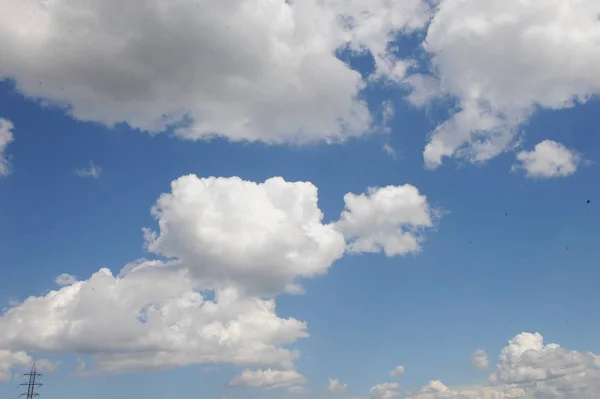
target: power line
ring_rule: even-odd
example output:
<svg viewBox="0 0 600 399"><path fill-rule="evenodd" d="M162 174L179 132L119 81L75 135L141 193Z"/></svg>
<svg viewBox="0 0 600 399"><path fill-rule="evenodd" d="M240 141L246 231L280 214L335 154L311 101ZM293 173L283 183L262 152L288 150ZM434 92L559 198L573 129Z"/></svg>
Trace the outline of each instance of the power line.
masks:
<svg viewBox="0 0 600 399"><path fill-rule="evenodd" d="M30 372L24 374L28 381L19 385L22 386L27 387L27 391L20 395L19 397L24 397L27 399L33 399L38 397L40 395L34 390L43 385L38 381L42 374L36 371L35 361L30 371Z"/></svg>

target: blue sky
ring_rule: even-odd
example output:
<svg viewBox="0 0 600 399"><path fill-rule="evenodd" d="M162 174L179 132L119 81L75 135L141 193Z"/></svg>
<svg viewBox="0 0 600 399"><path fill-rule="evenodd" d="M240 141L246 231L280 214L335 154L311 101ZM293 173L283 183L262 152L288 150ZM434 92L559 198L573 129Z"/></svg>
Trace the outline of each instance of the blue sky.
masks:
<svg viewBox="0 0 600 399"><path fill-rule="evenodd" d="M176 137L173 129L152 135L143 130L153 122L128 102L123 111L130 119L112 127L109 120L118 91L92 89L82 98L77 94L85 79L74 82L65 98L53 88L36 93L30 82L52 76L32 68L20 75L18 62L0 65L0 117L12 122L14 140L3 151L10 161L10 171L0 181L0 249L2 269L0 300L7 310L16 307L27 298L60 289L53 280L65 272L84 282L104 266L116 274L128 263L144 257L158 258L144 249L143 227L161 232L150 210L162 193L171 193L171 182L191 173L201 178L239 176L242 180L260 183L277 175L289 182L310 182L318 188L318 203L325 224L336 223L345 207L345 193L363 194L370 187L413 185L440 217L424 230L420 250L387 257L383 250L350 252L329 264L322 275L299 279L306 292L301 295L276 294L277 317L306 321L309 337L296 340L288 346L302 352L293 368L306 378L307 397L330 397L328 377L348 385L341 397L408 398L432 380L439 380L452 390L452 398L462 399L464 386L481 387L495 367L516 367L497 359L507 342L522 333L542 333L545 343L557 343L575 353L600 353L599 322L595 315L600 296L597 290L600 230L598 170L600 117L596 86L580 81L569 86L570 76L557 76L567 100L585 94L589 97L572 107L550 110L556 93L530 86L532 108L526 104L504 109L502 96L521 95L518 89L501 91L506 84L490 71L489 97L482 97L504 125L495 132L512 131L512 140L483 162L473 162L477 149L463 157L457 148L436 167L426 167L423 148L435 139L431 132L472 105L457 87L463 81L448 59L439 60L437 79L450 82L440 98L421 108L406 97L420 88L407 86L411 76L436 75L425 60L403 74L400 81L385 67L381 72L386 80L368 84L368 76L378 69L367 50L367 55L344 54L348 69L360 71L368 87L360 92L379 127L374 132L328 144L322 141L329 125L320 117L300 128L320 133L317 143L271 143L279 125L258 124L209 141L190 136ZM83 377L72 375L79 357L93 368L93 357L67 342L53 348L54 337L38 332L39 347L18 338L0 340L1 349L27 352L34 358L60 363L44 376L43 398L125 398L135 394L152 399L175 395L250 398L295 397L283 387L274 390L226 386L243 369L266 369L224 361L215 365L192 361L183 366L151 371L135 369ZM552 170L543 176L527 175L523 168L510 171L519 162L517 153L529 152L546 139L577 155L576 171L563 176ZM430 34L432 47L449 45L436 42L430 19L437 18L439 30L456 2L448 0L426 18L413 38L400 40L401 49L394 53L396 63L423 53L419 37ZM470 355L479 348L489 353L490 368L479 370L470 363ZM90 161L102 170L98 178L77 176L76 170L88 167ZM390 394L379 396L370 388L384 382L400 383ZM387 103L395 111L385 130L378 111ZM0 385L1 395L17 395L14 379ZM100 66L86 77L112 80ZM86 109L89 93L94 93L99 111ZM399 379L388 374L397 364L407 369ZM72 111L42 101L66 101L71 101ZM600 383L589 371L587 395ZM195 101L186 91L178 102L178 108ZM281 110L282 123L294 123L296 117ZM11 325L0 323L0 335L10 336ZM204 110L203 102L195 102L190 116ZM527 389L506 379L502 388ZM155 98L147 103L152 110L165 105ZM15 362L10 372L20 372L27 364ZM256 129L264 129L266 138L252 139ZM513 115L524 118L517 125L506 122ZM221 126L218 114L206 126ZM384 144L396 150L394 157L383 150ZM297 111L305 116L318 111L312 109ZM535 398L546 398L541 391L532 391ZM570 14L585 13L584 4ZM358 239L368 229L359 225ZM55 80L69 84L69 75ZM294 133L296 141L303 141L302 133ZM289 101L289 106L298 109L303 106ZM554 348L532 348L540 353ZM262 101L246 97L239 102ZM472 141L460 148L475 148ZM203 124L190 129L202 132ZM366 38L366 46L378 47Z"/></svg>

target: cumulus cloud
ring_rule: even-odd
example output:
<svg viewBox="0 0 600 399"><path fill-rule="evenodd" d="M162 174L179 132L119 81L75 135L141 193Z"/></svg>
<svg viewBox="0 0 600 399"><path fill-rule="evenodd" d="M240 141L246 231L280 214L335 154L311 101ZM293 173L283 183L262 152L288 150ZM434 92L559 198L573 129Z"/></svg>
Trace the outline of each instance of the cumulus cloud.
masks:
<svg viewBox="0 0 600 399"><path fill-rule="evenodd" d="M417 392L407 395L405 399L539 399L531 396L524 388L514 386L492 387L482 386L478 386L455 388L449 388L441 382L437 380L431 380L428 384Z"/></svg>
<svg viewBox="0 0 600 399"><path fill-rule="evenodd" d="M265 370L258 370L254 371L250 370L245 370L239 375L230 380L228 384L229 386L238 387L246 387L272 389L286 387L301 383L306 382L306 378L294 370L276 370L269 369Z"/></svg>
<svg viewBox="0 0 600 399"><path fill-rule="evenodd" d="M471 356L471 362L476 368L481 369L485 369L488 367L489 363L488 355L486 351L482 349L477 349Z"/></svg>
<svg viewBox="0 0 600 399"><path fill-rule="evenodd" d="M408 100L421 107L436 98L457 102L457 112L435 129L424 151L425 163L432 168L438 167L445 157L457 157L476 162L483 162L511 148L518 134L519 126L528 119L537 107L556 110L570 107L600 93L600 70L596 67L600 61L600 27L597 17L600 13L600 3L593 0L566 2L559 0L533 0L529 1L509 0L446 0L439 3L436 14L429 26L423 48L431 57L431 75L417 74L404 81L414 89Z"/></svg>
<svg viewBox="0 0 600 399"><path fill-rule="evenodd" d="M88 167L89 168L77 169L76 168L75 173L79 176L83 178L91 178L98 179L100 176L102 172L102 168L101 168L97 166L91 161L90 160Z"/></svg>
<svg viewBox="0 0 600 399"><path fill-rule="evenodd" d="M129 370L157 369L196 363L232 363L244 365L291 367L298 353L281 347L307 335L305 323L291 318L283 319L275 315L275 301L242 296L234 289L215 290L213 299L209 299L195 288L195 284L187 270L157 261L141 261L124 268L117 277L107 269L101 269L87 280L79 281L39 297L31 297L6 311L0 321L0 347L47 353L64 352L91 355L98 370L111 373Z"/></svg>
<svg viewBox="0 0 600 399"><path fill-rule="evenodd" d="M398 392L399 384L397 383L382 383L374 386L370 389L368 397L372 399L392 399L400 396L399 390Z"/></svg>
<svg viewBox="0 0 600 399"><path fill-rule="evenodd" d="M357 195L349 193L344 196L345 209L335 227L341 231L349 242L348 249L352 253L369 252L383 252L388 256L401 255L420 251L423 237L422 233L425 228L432 227L433 211L429 205L425 196L420 193L416 187L409 185L402 186L389 186L382 188L370 188L367 193Z"/></svg>
<svg viewBox="0 0 600 399"><path fill-rule="evenodd" d="M322 1L237 0L231 1L211 0L200 3L184 0L165 2L159 0L122 2L118 1L67 1L9 0L0 4L1 47L0 78L14 79L17 89L25 95L64 107L74 118L101 122L109 126L122 122L153 133L172 127L178 136L191 140L208 138L218 135L234 140L258 140L271 143L289 142L336 141L368 132L372 121L368 107L361 98L362 88L375 79L401 80L410 63L397 57L390 43L399 35L425 27L431 16L431 6L420 0L403 1L400 5L384 0ZM376 70L367 80L336 57L336 52L347 50L372 54Z"/></svg>
<svg viewBox="0 0 600 399"><path fill-rule="evenodd" d="M398 377L402 376L405 372L405 367L401 365L399 365L389 372L390 376L394 377Z"/></svg>
<svg viewBox="0 0 600 399"><path fill-rule="evenodd" d="M522 333L515 337L501 352L498 366L496 371L490 375L489 382L496 384L500 383L509 384L528 384L532 385L529 389L541 396L575 398L594 398L600 396L600 355L589 352L576 351L563 348L556 344L549 344L545 345L541 334Z"/></svg>
<svg viewBox="0 0 600 399"><path fill-rule="evenodd" d="M335 395L338 395L343 393L346 392L347 388L347 384L345 384L341 383L339 379L334 379L330 378L328 379L329 383L327 390L331 393Z"/></svg>
<svg viewBox="0 0 600 399"><path fill-rule="evenodd" d="M0 350L30 353L68 353L92 358L91 366L78 370L78 374L108 373L166 368L201 363L229 363L268 370L242 374L241 378L251 377L283 383L280 379L294 376L294 362L300 353L286 346L308 336L305 323L293 318L282 318L277 315L274 296L283 293L302 293L298 279L321 275L344 254L346 245L343 234L337 230L335 224L322 224L323 215L317 204L317 188L309 182L287 182L281 178L273 178L261 183L245 181L239 178L200 178L190 174L174 181L170 192L160 196L152 210L158 224L158 231L145 230L146 246L149 251L167 256L161 260L139 260L126 265L116 275L105 267L86 279L78 279L66 272L54 280L59 288L41 296L32 296L20 303L12 303L0 318ZM290 385L296 385L301 380L290 378Z"/></svg>
<svg viewBox="0 0 600 399"><path fill-rule="evenodd" d="M160 233L146 231L147 247L150 251L170 257L175 257L208 287L223 285L233 285L252 294L272 294L284 291L287 287L297 292L293 284L296 278L317 276L325 273L332 263L343 255L345 245L344 238L333 226L322 224L323 215L317 204L317 188L309 182L287 182L280 178L272 178L262 183L244 181L238 178L200 178L190 175L178 179L172 183L172 193L161 195L152 211L159 224Z"/></svg>
<svg viewBox="0 0 600 399"><path fill-rule="evenodd" d="M521 333L509 341L508 345L502 349L495 371L490 374L486 383L476 386L451 388L436 380L432 381L422 389L407 395L407 399L548 399L552 398L569 399L596 399L600 393L600 356L590 352L567 350L556 344L544 344L542 335L538 333Z"/></svg>
<svg viewBox="0 0 600 399"><path fill-rule="evenodd" d="M537 144L533 151L522 151L517 154L517 160L521 163L512 169L523 168L526 172L526 176L532 178L543 178L564 177L569 176L575 173L581 160L580 155L575 151L571 150L559 143L550 140L546 140Z"/></svg>
<svg viewBox="0 0 600 399"><path fill-rule="evenodd" d="M14 125L8 120L0 118L0 177L7 175L10 171L10 166L9 157L5 153L6 147L14 140L14 136L12 132Z"/></svg>

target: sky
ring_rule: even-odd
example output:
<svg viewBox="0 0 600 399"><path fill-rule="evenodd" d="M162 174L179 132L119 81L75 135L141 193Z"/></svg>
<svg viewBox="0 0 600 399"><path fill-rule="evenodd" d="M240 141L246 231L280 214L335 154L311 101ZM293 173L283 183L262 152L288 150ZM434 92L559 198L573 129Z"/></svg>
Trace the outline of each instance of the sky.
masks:
<svg viewBox="0 0 600 399"><path fill-rule="evenodd" d="M5 0L0 3L0 233L0 397L18 397L22 375L34 362L43 375L40 396L47 399L144 397L150 399L180 396L228 399L593 399L600 395L599 245L600 75L600 3L592 0L303 0L170 0Z"/></svg>

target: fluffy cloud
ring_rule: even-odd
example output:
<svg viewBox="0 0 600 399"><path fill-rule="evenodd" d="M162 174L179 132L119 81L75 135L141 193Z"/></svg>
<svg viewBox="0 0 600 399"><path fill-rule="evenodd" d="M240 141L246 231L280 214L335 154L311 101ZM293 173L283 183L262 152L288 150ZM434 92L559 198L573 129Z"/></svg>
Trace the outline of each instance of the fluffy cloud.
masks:
<svg viewBox="0 0 600 399"><path fill-rule="evenodd" d="M399 377L403 375L405 371L405 367L401 365L400 365L396 367L388 374L393 377Z"/></svg>
<svg viewBox="0 0 600 399"><path fill-rule="evenodd" d="M349 252L379 252L383 250L387 256L394 256L419 251L423 229L427 228L432 226L433 212L429 205L425 196L419 193L418 189L410 185L402 186L389 186L382 188L370 188L366 194L357 195L350 193L346 194L344 198L346 208L341 215L340 219L336 224L336 228L341 231L349 242L348 247Z"/></svg>
<svg viewBox="0 0 600 399"><path fill-rule="evenodd" d="M483 162L511 148L518 132L519 125L528 119L537 107L549 109L562 109L587 100L600 92L600 28L597 17L600 13L600 3L594 0L567 2L560 0L533 0L529 1L509 0L445 0L439 3L438 10L430 25L423 47L431 56L432 76L416 75L405 81L415 89L409 98L415 105L423 105L435 98L452 99L458 101L458 111L434 131L424 151L427 166L434 168L440 165L445 157L460 157L475 162Z"/></svg>
<svg viewBox="0 0 600 399"><path fill-rule="evenodd" d="M398 392L399 384L397 383L382 383L374 386L369 390L369 398L374 399L392 399L400 396L399 390Z"/></svg>
<svg viewBox="0 0 600 399"><path fill-rule="evenodd" d="M539 399L533 397L522 388L513 386L497 387L476 386L472 387L465 387L452 389L446 386L441 381L433 380L426 386L415 393L407 395L405 399Z"/></svg>
<svg viewBox="0 0 600 399"><path fill-rule="evenodd" d="M8 144L10 144L14 139L12 132L12 130L14 127L12 123L6 119L0 118L0 177L7 175L10 171L10 164L8 158L9 157L5 154L5 150Z"/></svg>
<svg viewBox="0 0 600 399"><path fill-rule="evenodd" d="M230 380L228 384L229 386L240 387L240 386L247 387L271 389L277 388L288 387L297 384L302 383L306 381L305 377L294 370L276 370L268 369L266 370L258 370L254 371L250 370L245 370L239 375Z"/></svg>
<svg viewBox="0 0 600 399"><path fill-rule="evenodd" d="M341 383L338 379L335 379L329 378L329 384L327 390L331 393L335 395L341 394L347 391L347 384L345 384Z"/></svg>
<svg viewBox="0 0 600 399"><path fill-rule="evenodd" d="M522 333L513 338L501 352L495 371L490 375L486 385L455 388L449 388L439 381L432 381L425 387L412 394L407 395L407 399L572 399L594 399L600 396L600 356L590 352L567 350L556 344L544 345L543 338L539 333Z"/></svg>
<svg viewBox="0 0 600 399"><path fill-rule="evenodd" d="M489 366L489 362L488 355L486 351L482 349L477 349L471 356L471 362L476 368L481 369L485 369Z"/></svg>
<svg viewBox="0 0 600 399"><path fill-rule="evenodd" d="M323 224L315 186L306 182L287 182L281 178L273 178L259 184L236 178L199 178L190 174L174 181L171 192L160 196L152 210L160 228L155 232L145 229L146 247L152 252L167 256L162 260L141 260L125 265L117 276L104 267L87 279L78 279L65 273L56 278L57 289L43 295L12 304L0 319L0 350L48 354L67 353L91 357L93 363L89 371L83 363L76 372L82 375L96 372L115 373L130 370L159 369L198 363L226 363L272 369L255 372L245 371L240 378L255 382L262 378L265 384L301 383L292 367L300 352L285 347L308 335L305 322L294 319L277 317L274 296L283 292L300 293L299 279L321 275L345 253L346 241L334 224Z"/></svg>
<svg viewBox="0 0 600 399"><path fill-rule="evenodd" d="M126 370L164 368L195 363L210 363L229 362L244 365L291 367L298 353L280 347L307 335L305 323L292 319L282 319L276 316L274 301L239 296L235 289L216 290L212 301L196 290L194 282L186 270L156 261L140 261L125 267L117 277L107 269L102 269L87 280L73 283L40 297L30 297L20 304L9 309L0 320L0 347L47 353L65 352L91 355L98 369L111 373Z"/></svg>
<svg viewBox="0 0 600 399"><path fill-rule="evenodd" d="M4 50L0 66L0 78L13 78L20 93L62 106L76 119L98 121L110 126L121 121L148 132L159 132L174 126L176 134L187 139L201 139L221 135L233 140L259 140L271 143L287 142L334 141L363 134L370 129L371 116L366 104L359 98L366 83L379 78L401 80L409 63L397 58L389 43L400 33L406 33L425 27L431 16L430 6L420 0L408 0L399 5L383 0L284 1L278 0L189 1L133 0L124 5L119 1L68 1L8 0L0 3L0 47ZM376 65L375 73L367 80L336 57L336 52L345 49L372 54Z"/></svg>
<svg viewBox="0 0 600 399"><path fill-rule="evenodd" d="M79 176L83 178L91 178L98 179L102 173L102 168L96 166L91 160L87 168L79 169L75 169L75 173Z"/></svg>
<svg viewBox="0 0 600 399"><path fill-rule="evenodd" d="M522 168L526 171L526 177L537 178L567 177L575 173L580 162L581 158L577 152L570 150L561 144L550 140L546 140L537 144L533 151L522 151L517 154L517 158L521 164L513 169Z"/></svg>
<svg viewBox="0 0 600 399"><path fill-rule="evenodd" d="M550 344L544 345L543 338L539 333L524 333L517 336L502 350L496 372L491 374L489 381L494 384L531 384L530 390L540 397L562 397L570 399L581 398L596 398L600 393L600 356L590 352L568 350L556 344Z"/></svg>
<svg viewBox="0 0 600 399"><path fill-rule="evenodd" d="M208 287L233 285L252 294L274 294L289 289L296 290L295 279L301 277L310 277L326 273L331 264L343 255L345 244L343 236L331 225L322 225L323 215L317 204L317 188L310 183L301 182L289 183L280 178L273 178L261 183L248 182L237 178L211 178L201 179L193 175L189 175L172 182L172 193L161 195L152 211L160 226L160 233L146 231L147 247L150 251L177 259Z"/></svg>

